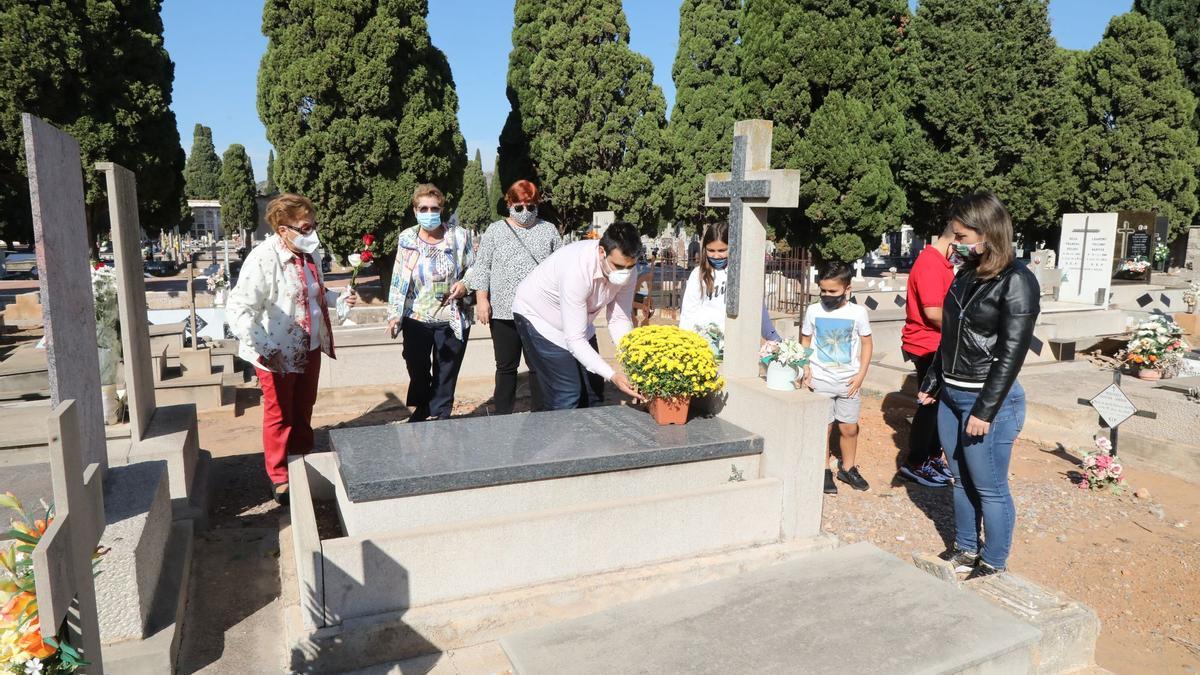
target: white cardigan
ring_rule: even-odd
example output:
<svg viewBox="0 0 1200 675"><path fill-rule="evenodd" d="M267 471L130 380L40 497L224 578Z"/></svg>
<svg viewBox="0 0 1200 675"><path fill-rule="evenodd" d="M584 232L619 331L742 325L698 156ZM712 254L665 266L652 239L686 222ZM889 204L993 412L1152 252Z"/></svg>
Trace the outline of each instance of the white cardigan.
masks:
<svg viewBox="0 0 1200 675"><path fill-rule="evenodd" d="M704 285L700 275L702 270L698 267L693 269L687 282L678 326L685 329L700 332L707 324L714 323L724 334L726 317L726 270L714 270L713 291L711 295L705 293ZM761 330L763 339L777 341L782 339L773 326L764 303L761 315Z"/></svg>

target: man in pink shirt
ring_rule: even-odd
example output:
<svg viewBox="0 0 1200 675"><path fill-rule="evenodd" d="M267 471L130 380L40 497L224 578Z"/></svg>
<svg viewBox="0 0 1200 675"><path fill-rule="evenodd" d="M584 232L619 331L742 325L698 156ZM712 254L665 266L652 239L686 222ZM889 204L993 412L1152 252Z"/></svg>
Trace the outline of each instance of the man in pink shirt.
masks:
<svg viewBox="0 0 1200 675"><path fill-rule="evenodd" d="M606 310L609 329L614 345L632 329L632 306L636 284L634 270L642 247L639 232L629 223L617 222L610 226L599 241L582 241L561 248L541 263L518 287L513 304L514 321L525 349L525 357L534 372L542 391L543 410L557 410L584 407L598 403L603 398L603 381L608 380L637 401L642 398L623 373L616 372L600 355L597 349L594 320L601 310Z"/></svg>

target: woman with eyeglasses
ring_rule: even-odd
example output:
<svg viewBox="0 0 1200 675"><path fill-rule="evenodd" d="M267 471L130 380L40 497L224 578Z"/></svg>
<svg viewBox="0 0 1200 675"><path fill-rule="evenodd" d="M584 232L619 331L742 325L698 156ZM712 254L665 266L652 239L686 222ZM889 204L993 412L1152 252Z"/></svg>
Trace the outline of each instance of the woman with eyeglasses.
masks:
<svg viewBox="0 0 1200 675"><path fill-rule="evenodd" d="M475 264L466 280L468 287L477 293L476 317L480 323L490 326L496 364L494 407L496 414L510 414L514 409L517 385L517 375L522 353L522 343L513 319L512 306L517 287L538 265L563 245L555 225L539 218L538 207L540 195L536 185L526 180L519 180L505 192L509 216L490 224L482 236ZM540 389L532 371L530 377L531 403L534 410L541 407Z"/></svg>
<svg viewBox="0 0 1200 675"><path fill-rule="evenodd" d="M403 335L403 356L410 377L406 403L411 410L409 422L449 418L452 412L457 378L465 354L471 319L461 300L468 292L463 279L474 263L475 255L469 231L443 220L444 194L433 184L420 184L414 191L412 202L417 224L400 233L388 300L388 325L391 336Z"/></svg>
<svg viewBox="0 0 1200 675"><path fill-rule="evenodd" d="M328 309L332 303L338 307L339 320L344 320L349 307L357 303L357 295L347 289L339 295L325 287L314 206L310 200L298 194L282 194L267 205L266 220L276 232L248 253L225 309L231 331L239 340L239 357L255 366L262 394L263 416L263 446L266 471L272 483L274 500L284 505L288 495L287 455L310 453L313 443L311 416L316 397L322 352L334 358L333 334Z"/></svg>

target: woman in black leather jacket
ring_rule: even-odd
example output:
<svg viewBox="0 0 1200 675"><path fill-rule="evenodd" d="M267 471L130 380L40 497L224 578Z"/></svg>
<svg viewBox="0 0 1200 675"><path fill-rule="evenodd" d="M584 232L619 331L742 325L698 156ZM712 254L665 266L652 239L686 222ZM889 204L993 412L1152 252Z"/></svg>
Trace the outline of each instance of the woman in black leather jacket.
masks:
<svg viewBox="0 0 1200 675"><path fill-rule="evenodd" d="M1007 478L1012 448L1025 420L1025 393L1016 379L1029 348L1039 310L1039 285L1033 273L1014 257L1012 221L1003 203L992 193L983 192L964 197L952 206L947 217L956 235L953 250L963 263L944 301L942 336L938 355L917 396L923 406L939 401L938 434L954 476L955 544L942 556L971 579L1003 571L1010 551L1016 513ZM980 524L987 536L980 548Z"/></svg>

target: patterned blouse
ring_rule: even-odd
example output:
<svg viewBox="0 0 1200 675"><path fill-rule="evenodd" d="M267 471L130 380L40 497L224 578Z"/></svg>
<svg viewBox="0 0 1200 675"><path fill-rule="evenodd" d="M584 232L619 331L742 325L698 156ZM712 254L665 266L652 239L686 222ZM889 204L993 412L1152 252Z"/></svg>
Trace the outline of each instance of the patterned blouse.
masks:
<svg viewBox="0 0 1200 675"><path fill-rule="evenodd" d="M389 293L388 319L407 318L427 323L449 323L456 337L462 339L463 331L472 323L469 314L457 301L442 306L442 300L454 284L465 276L476 260L470 232L460 227L448 226L442 241L431 245L418 236L419 228L414 226L401 233L398 240L398 248Z"/></svg>
<svg viewBox="0 0 1200 675"><path fill-rule="evenodd" d="M231 331L239 340L239 357L264 370L272 370L268 365L277 357L282 359L282 373L305 373L312 340L312 321L308 293L313 290L318 291L324 323L318 330L321 351L333 358L334 348L327 307L337 301L336 291L327 291L321 271L321 254L316 252L310 260L303 260L285 246L277 235L272 235L250 252L242 266L237 283L230 294L225 310ZM304 281L304 264L316 276L315 289Z"/></svg>
<svg viewBox="0 0 1200 675"><path fill-rule="evenodd" d="M488 291L494 319L513 320L512 304L518 286L534 268L563 245L556 226L547 221L539 220L529 228L511 226L506 220L500 220L491 224L482 236L476 264L465 281L470 289Z"/></svg>

